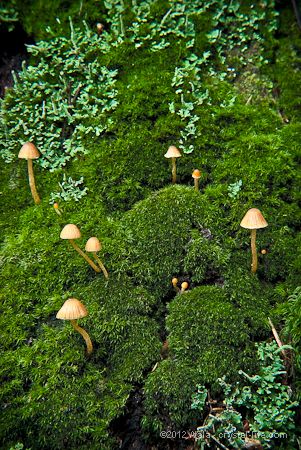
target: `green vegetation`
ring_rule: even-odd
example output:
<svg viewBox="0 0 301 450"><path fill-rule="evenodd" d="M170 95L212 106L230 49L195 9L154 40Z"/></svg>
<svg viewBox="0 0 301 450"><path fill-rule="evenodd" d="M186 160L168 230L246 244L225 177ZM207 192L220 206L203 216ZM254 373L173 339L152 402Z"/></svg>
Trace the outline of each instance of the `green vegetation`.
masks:
<svg viewBox="0 0 301 450"><path fill-rule="evenodd" d="M233 385L227 384L224 377L218 381L223 390L224 400L220 409L215 416L213 407L209 403L211 415L207 416L206 423L198 428L198 432L218 437L218 442L236 449L240 449L244 446L246 434L243 425L243 416L238 410L242 408L246 411L244 417L248 424L248 429L257 436L265 448L283 448L281 439L286 438L292 446L297 445L294 433L295 429L294 420L295 413L294 408L298 406L298 402L292 402L289 389L283 382L286 372L283 362L280 356L280 350L275 343L264 343L257 346L257 357L260 362L259 372L255 375L251 376L241 370L238 372L242 379ZM192 408L203 412L207 395L205 386L198 386L198 392L193 395ZM198 441L203 442L206 446L206 439L201 437Z"/></svg>
<svg viewBox="0 0 301 450"><path fill-rule="evenodd" d="M167 445L159 438L162 430L197 429L201 414L190 406L197 384L205 385L214 398L220 399L225 388L234 408L244 406L234 417L239 430L246 408L256 430L278 430L272 417L264 417L264 427L258 426L256 404L244 391L231 391L216 381L225 375L230 384L237 387L243 373L256 373L261 379L246 378L254 390L266 385L280 401L277 412L293 427L293 411L284 407L294 404L294 397L288 400L286 387L279 383L280 358L273 343L264 347L269 356L256 358L256 344L272 337L267 318L272 316L278 330L284 325L283 341L293 344L295 367L287 381L293 386L293 396L300 394L300 371L299 292L301 269L300 198L300 166L301 98L296 94L301 88L301 38L290 7L277 10L273 1L241 2L179 0L33 1L6 2L5 10L15 12L21 25L37 42L28 47L30 57L0 102L1 285L0 300L0 399L0 446L5 450L12 448L57 450L62 449L118 449L125 432L117 428L125 417L137 419L135 431L146 450L152 445ZM103 243L99 255L110 275L108 280L96 272L60 238L60 232L67 223L76 224L82 232L78 244L83 250L87 239L94 235ZM56 312L69 297L81 299L90 314L80 322L91 338L94 352L87 359L83 339L69 324L56 319ZM257 235L258 273L250 273L250 235L238 225L248 209L253 207L260 208L269 225ZM42 203L33 206L25 167L16 157L23 142L33 141L43 156L34 162L36 184ZM177 146L183 154L177 161L177 185L170 185L170 165L163 155L171 144ZM185 293L177 293L170 282L175 277L189 285ZM195 191L191 174L196 167L201 171L200 192ZM264 411L270 407L269 400L259 394L256 398ZM292 449L290 438L280 441L283 449ZM176 439L175 448L191 444ZM97 22L105 25L103 33L97 33ZM58 201L60 216L52 206ZM270 442L261 441L266 449Z"/></svg>

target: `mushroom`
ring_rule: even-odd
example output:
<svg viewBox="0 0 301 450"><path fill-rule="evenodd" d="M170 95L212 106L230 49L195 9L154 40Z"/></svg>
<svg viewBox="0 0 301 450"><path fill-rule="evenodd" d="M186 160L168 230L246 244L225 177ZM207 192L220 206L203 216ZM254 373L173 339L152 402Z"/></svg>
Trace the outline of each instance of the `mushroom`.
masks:
<svg viewBox="0 0 301 450"><path fill-rule="evenodd" d="M77 239L81 237L81 235L80 231L76 225L72 224L67 224L62 230L60 234L60 238L63 239L68 239L71 244L76 251L82 256L95 271L99 273L100 272L100 268L80 249L74 241L74 239Z"/></svg>
<svg viewBox="0 0 301 450"><path fill-rule="evenodd" d="M87 346L87 354L90 355L93 350L93 346L90 338L87 332L77 324L76 320L89 315L85 307L78 299L74 298L69 298L65 302L61 308L58 312L56 316L57 319L70 320L73 328L81 334L85 341Z"/></svg>
<svg viewBox="0 0 301 450"><path fill-rule="evenodd" d="M53 207L56 213L60 216L62 215L62 211L59 209L59 205L56 201L53 205Z"/></svg>
<svg viewBox="0 0 301 450"><path fill-rule="evenodd" d="M189 286L188 282L183 282L181 285L181 293L182 293L186 290L187 290Z"/></svg>
<svg viewBox="0 0 301 450"><path fill-rule="evenodd" d="M201 172L197 169L195 169L192 174L192 176L194 179L194 187L196 191L199 191L199 180L201 176Z"/></svg>
<svg viewBox="0 0 301 450"><path fill-rule="evenodd" d="M252 260L251 269L252 273L256 273L258 264L257 252L256 247L256 230L262 228L267 227L268 225L261 212L256 208L252 208L247 211L240 224L241 227L251 230L251 242Z"/></svg>
<svg viewBox="0 0 301 450"><path fill-rule="evenodd" d="M104 29L104 25L101 23L97 23L96 26L97 32L100 36L102 34Z"/></svg>
<svg viewBox="0 0 301 450"><path fill-rule="evenodd" d="M171 279L173 280L171 281L174 288L178 293L180 290L178 286L177 287L178 282L178 278L175 277Z"/></svg>
<svg viewBox="0 0 301 450"><path fill-rule="evenodd" d="M109 277L109 275L105 267L102 262L99 258L96 253L97 252L101 250L101 244L97 237L93 237L89 238L86 244L85 249L88 252L92 252L94 256L98 263L98 264L102 271L106 279L110 278Z"/></svg>
<svg viewBox="0 0 301 450"><path fill-rule="evenodd" d="M176 183L176 158L181 157L181 154L179 150L174 146L170 146L164 156L169 159L170 157L172 161L172 182L173 184Z"/></svg>
<svg viewBox="0 0 301 450"><path fill-rule="evenodd" d="M35 145L30 142L26 142L21 148L18 155L18 158L22 159L26 159L28 164L28 171L29 183L33 199L34 199L35 204L39 204L41 201L36 189L33 168L33 159L36 159L40 157L40 154L38 150Z"/></svg>

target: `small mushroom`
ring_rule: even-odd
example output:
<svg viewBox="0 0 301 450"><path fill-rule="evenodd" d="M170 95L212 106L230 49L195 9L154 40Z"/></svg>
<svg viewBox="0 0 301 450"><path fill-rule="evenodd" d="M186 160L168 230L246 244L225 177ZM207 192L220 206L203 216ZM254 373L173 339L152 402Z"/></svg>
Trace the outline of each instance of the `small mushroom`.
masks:
<svg viewBox="0 0 301 450"><path fill-rule="evenodd" d="M199 191L199 180L201 176L201 172L197 169L195 169L192 174L192 178L194 178L194 187L196 191Z"/></svg>
<svg viewBox="0 0 301 450"><path fill-rule="evenodd" d="M81 237L81 235L80 231L76 225L72 224L67 224L62 230L60 234L60 238L63 239L68 239L71 244L76 251L82 256L95 271L99 273L100 272L100 268L80 249L74 241L74 239L77 239Z"/></svg>
<svg viewBox="0 0 301 450"><path fill-rule="evenodd" d="M62 211L60 210L59 205L56 201L53 205L53 207L56 213L60 216L62 215Z"/></svg>
<svg viewBox="0 0 301 450"><path fill-rule="evenodd" d="M172 183L175 184L176 182L176 158L181 157L181 154L179 150L174 146L170 146L164 156L169 159L170 157L172 161Z"/></svg>
<svg viewBox="0 0 301 450"><path fill-rule="evenodd" d="M102 34L104 29L104 25L101 23L97 23L96 26L97 32L100 36Z"/></svg>
<svg viewBox="0 0 301 450"><path fill-rule="evenodd" d="M18 158L22 159L26 159L28 164L28 171L29 183L33 199L34 199L35 204L39 204L41 201L36 189L34 174L33 167L33 159L37 159L41 156L38 150L35 145L30 142L26 142L21 148L18 155Z"/></svg>
<svg viewBox="0 0 301 450"><path fill-rule="evenodd" d="M256 208L252 208L247 211L240 224L241 227L251 230L251 242L252 260L251 269L252 273L256 273L258 265L258 260L256 246L256 230L262 228L267 227L268 224L260 211Z"/></svg>
<svg viewBox="0 0 301 450"><path fill-rule="evenodd" d="M178 282L178 278L174 277L173 279L172 277L172 284L175 290L178 292L180 291L179 287L177 286Z"/></svg>
<svg viewBox="0 0 301 450"><path fill-rule="evenodd" d="M109 277L109 275L105 267L100 259L97 254L97 252L101 250L101 244L97 237L92 237L90 238L89 238L86 244L85 249L88 252L92 252L94 256L98 263L98 264L102 271L106 279L110 278Z"/></svg>
<svg viewBox="0 0 301 450"><path fill-rule="evenodd" d="M77 324L76 320L89 315L85 307L78 299L74 298L69 298L63 305L56 315L56 319L70 320L72 325L74 329L80 333L84 339L86 343L87 349L87 354L90 355L93 350L93 346L90 338L87 332Z"/></svg>
<svg viewBox="0 0 301 450"><path fill-rule="evenodd" d="M188 282L183 282L181 285L181 293L182 293L186 290L187 290L189 286Z"/></svg>

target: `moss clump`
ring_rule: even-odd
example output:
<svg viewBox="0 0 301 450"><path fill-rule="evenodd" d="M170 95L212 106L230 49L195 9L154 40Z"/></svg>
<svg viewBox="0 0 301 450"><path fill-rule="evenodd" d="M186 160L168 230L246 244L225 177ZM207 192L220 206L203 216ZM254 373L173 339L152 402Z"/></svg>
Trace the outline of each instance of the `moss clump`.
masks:
<svg viewBox="0 0 301 450"><path fill-rule="evenodd" d="M136 204L131 211L127 212L121 220L121 238L120 253L116 267L119 271L126 271L145 286L164 295L168 290L172 276L183 272L182 262L193 231L198 229L209 228L213 225L214 219L218 214L217 210L203 197L197 193L191 188L183 186L171 186L154 193L146 199Z"/></svg>
<svg viewBox="0 0 301 450"><path fill-rule="evenodd" d="M226 374L231 379L235 379L239 369L253 366L252 354L253 346L250 337L250 328L247 323L243 308L238 308L232 303L224 289L217 286L202 286L176 297L169 305L166 323L168 332L169 354L169 359L161 363L158 368L147 379L145 389L145 405L146 411L145 422L146 426L154 430L163 429L167 426L178 427L185 427L194 416L190 408L190 400L196 383L214 386L216 379ZM245 296L242 290L241 297Z"/></svg>

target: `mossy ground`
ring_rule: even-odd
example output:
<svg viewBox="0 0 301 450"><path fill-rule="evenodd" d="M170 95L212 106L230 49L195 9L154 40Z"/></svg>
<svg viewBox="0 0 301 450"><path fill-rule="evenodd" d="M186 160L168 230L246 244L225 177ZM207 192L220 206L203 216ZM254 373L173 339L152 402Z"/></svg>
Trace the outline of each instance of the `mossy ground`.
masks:
<svg viewBox="0 0 301 450"><path fill-rule="evenodd" d="M301 85L301 38L291 11L285 9L280 12L280 31L267 48L272 61L258 71L243 70L237 82L207 81L213 103L198 107L200 133L196 139L194 152L183 156L178 162L178 185L170 186L170 164L163 156L168 146L178 142L182 125L178 115L170 114L168 105L174 98L172 77L184 51L179 42L157 53L124 44L103 57L110 69L119 68L117 84L119 105L113 113L113 125L106 134L86 141L87 154L71 161L66 168L52 174L35 165L36 182L43 202L37 206L33 204L29 191L25 161L1 162L1 220L0 224L1 256L0 332L1 338L1 399L0 432L1 448L8 449L18 441L32 449L108 449L119 448L110 426L126 412L129 399L139 384L144 394L142 420L145 449L153 441L160 447L159 431L168 427L185 429L196 425L198 418L189 406L197 384L204 384L216 392L215 379L225 374L234 382L238 369L256 369L254 343L271 337L267 319L300 283L301 268L300 199L300 174L301 97L297 94ZM57 13L61 19L60 33L65 29L70 13L76 24L80 3L53 1L49 3L25 2L19 7L21 20L26 30L37 38L44 37L45 24L55 27ZM83 234L78 243L82 248L89 236L97 236L104 245L100 254L110 274L109 281L94 272L67 243L58 237L65 223L76 223ZM78 297L87 307L90 315L79 322L90 334L95 349L90 359L85 358L82 338L66 323L56 320L55 314L68 297ZM250 207L259 207L270 225L258 233L257 250L267 249L266 255L259 253L259 269L256 275L250 273L249 232L238 227L242 217ZM89 193L78 202L60 202L64 214L58 217L49 201L50 193L58 190L58 182L64 172L76 179L83 176ZM89 1L82 16L93 26L104 13L97 2ZM189 282L189 292L177 295L170 284L173 276ZM196 166L201 170L200 193L194 192L191 174ZM241 179L243 186L235 197L229 196L229 186ZM169 343L169 355L163 361L160 352L165 338ZM196 44L201 52L207 44L201 30ZM224 98L236 95L233 106L221 107ZM91 126L97 125L97 118L92 118ZM186 444L177 442L176 448Z"/></svg>

